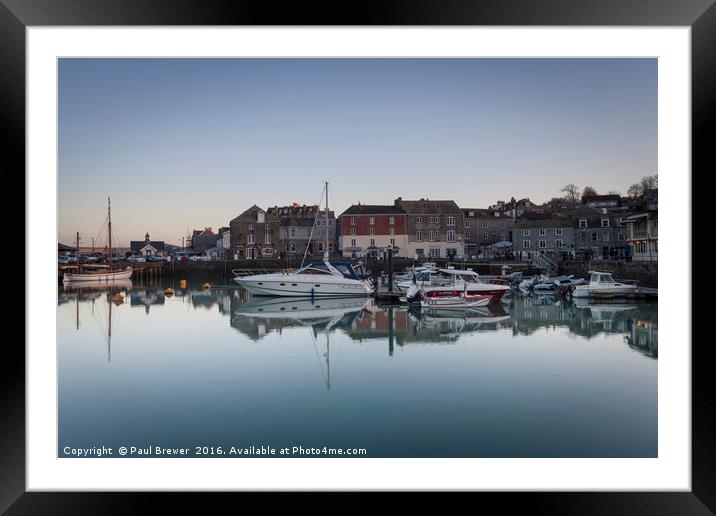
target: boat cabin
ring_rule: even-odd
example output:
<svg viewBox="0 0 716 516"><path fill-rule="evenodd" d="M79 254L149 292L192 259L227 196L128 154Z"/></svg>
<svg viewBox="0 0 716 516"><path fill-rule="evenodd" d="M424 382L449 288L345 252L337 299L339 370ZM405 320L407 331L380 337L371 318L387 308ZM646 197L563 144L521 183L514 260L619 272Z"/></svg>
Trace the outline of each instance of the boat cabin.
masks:
<svg viewBox="0 0 716 516"><path fill-rule="evenodd" d="M362 265L353 266L349 261L323 261L319 262L313 262L295 272L298 274L334 274L339 273L348 279L361 280L365 278L365 272Z"/></svg>
<svg viewBox="0 0 716 516"><path fill-rule="evenodd" d="M615 282L612 274L607 272L590 271L590 282L589 280L590 285L601 285L614 284Z"/></svg>

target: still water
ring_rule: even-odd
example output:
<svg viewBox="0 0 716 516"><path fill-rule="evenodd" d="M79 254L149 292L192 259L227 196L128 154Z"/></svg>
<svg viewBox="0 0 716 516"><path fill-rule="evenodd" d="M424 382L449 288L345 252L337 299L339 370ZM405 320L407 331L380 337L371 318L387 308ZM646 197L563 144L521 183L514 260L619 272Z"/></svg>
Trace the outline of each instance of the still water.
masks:
<svg viewBox="0 0 716 516"><path fill-rule="evenodd" d="M594 303L515 295L500 304L468 313L429 314L401 307L384 307L364 298L309 301L252 297L233 286L202 288L200 283L165 297L164 286L129 285L111 288L58 288L59 457L70 456L63 450L102 447L133 447L155 454L155 447L190 449L189 456L195 456L196 447L219 448L227 459L268 448L365 449L364 457L657 457L657 306L656 302ZM112 299L118 291L126 297L123 303Z"/></svg>

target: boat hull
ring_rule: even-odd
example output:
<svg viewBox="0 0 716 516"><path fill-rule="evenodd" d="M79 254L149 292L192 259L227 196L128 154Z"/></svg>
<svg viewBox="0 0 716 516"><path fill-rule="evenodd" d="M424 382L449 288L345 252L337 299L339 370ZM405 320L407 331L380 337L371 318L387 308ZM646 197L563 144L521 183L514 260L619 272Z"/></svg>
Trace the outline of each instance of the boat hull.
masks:
<svg viewBox="0 0 716 516"><path fill-rule="evenodd" d="M63 283L91 282L98 283L109 283L117 281L127 280L131 278L133 271L132 269L107 272L85 273L70 273L66 272L63 276Z"/></svg>
<svg viewBox="0 0 716 516"><path fill-rule="evenodd" d="M299 278L283 275L277 278L269 275L260 276L238 277L233 278L235 282L254 295L263 296L286 297L335 297L366 296L372 293L370 286L361 280L352 280L336 281L331 277L309 277Z"/></svg>
<svg viewBox="0 0 716 516"><path fill-rule="evenodd" d="M609 288L601 287L590 287L587 285L583 286L576 286L572 295L577 298L585 298L595 296L604 296L608 295L617 296L617 297L634 293L638 289L634 286L626 285Z"/></svg>

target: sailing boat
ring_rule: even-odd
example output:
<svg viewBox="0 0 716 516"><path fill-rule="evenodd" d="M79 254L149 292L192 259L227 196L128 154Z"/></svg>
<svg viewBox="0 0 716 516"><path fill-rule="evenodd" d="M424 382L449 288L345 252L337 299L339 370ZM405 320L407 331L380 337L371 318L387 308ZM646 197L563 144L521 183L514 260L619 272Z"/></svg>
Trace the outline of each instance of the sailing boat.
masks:
<svg viewBox="0 0 716 516"><path fill-rule="evenodd" d="M108 227L108 245L109 249L107 265L86 265L83 267L80 262L79 241L79 232L77 232L77 246L76 255L77 259L76 272L66 271L63 276L63 283L76 282L103 282L107 283L122 280L128 280L131 276L133 271L130 265L123 269L112 270L112 259L113 261L111 222L111 200L108 196L108 213L107 217Z"/></svg>
<svg viewBox="0 0 716 516"><path fill-rule="evenodd" d="M241 276L236 271L233 280L252 294L267 296L318 297L343 296L368 296L374 291L371 282L363 277L353 266L349 260L329 260L329 251L328 232L326 232L323 261L313 262L291 273L277 273ZM328 226L328 182L325 186L326 207L325 218Z"/></svg>

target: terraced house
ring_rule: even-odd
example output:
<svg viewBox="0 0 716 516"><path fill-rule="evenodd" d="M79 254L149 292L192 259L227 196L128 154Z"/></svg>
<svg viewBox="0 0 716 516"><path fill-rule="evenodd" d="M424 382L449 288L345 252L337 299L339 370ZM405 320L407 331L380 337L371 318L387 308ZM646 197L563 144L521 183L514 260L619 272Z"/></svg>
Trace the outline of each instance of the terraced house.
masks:
<svg viewBox="0 0 716 516"><path fill-rule="evenodd" d="M309 205L294 203L290 206L274 207L267 209L268 215L279 220L281 226L280 235L281 243L280 247L282 256L291 257L302 257L308 248L308 256L315 256L322 255L328 239L328 250L331 254L336 248L336 223L334 211L329 211L326 221L326 212L317 205Z"/></svg>
<svg viewBox="0 0 716 516"><path fill-rule="evenodd" d="M377 258L382 257L384 251L391 247L396 256L405 256L405 250L407 246L407 237L406 230L407 216L405 212L396 206L384 205L373 205L353 204L339 216L340 227L339 248L343 256L352 258L371 257Z"/></svg>
<svg viewBox="0 0 716 516"><path fill-rule="evenodd" d="M626 215L616 214L605 208L600 209L587 206L582 206L575 209L572 213L573 223L575 234L575 249L585 257L595 259L619 259L631 254L626 241L628 229Z"/></svg>
<svg viewBox="0 0 716 516"><path fill-rule="evenodd" d="M280 243L280 221L275 217L259 207L255 205L230 221L231 238L230 236L232 254L235 259L273 258L278 252Z"/></svg>
<svg viewBox="0 0 716 516"><path fill-rule="evenodd" d="M465 255L469 257L479 253L479 249L490 246L502 241L512 241L513 232L516 222L497 209L462 208L464 220L463 226Z"/></svg>
<svg viewBox="0 0 716 516"><path fill-rule="evenodd" d="M447 258L464 254L464 219L463 212L453 200L431 200L427 199L411 200L404 200L399 197L394 202L394 207L404 212L407 217L407 249L402 255L418 259L427 258Z"/></svg>
<svg viewBox="0 0 716 516"><path fill-rule="evenodd" d="M571 252L574 247L574 238L575 232L572 218L563 216L547 216L536 214L531 216L524 214L515 224L512 237L513 251L519 259L528 259L536 252L543 252L551 254Z"/></svg>

